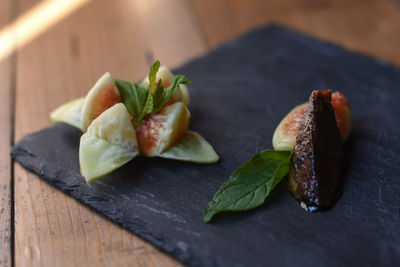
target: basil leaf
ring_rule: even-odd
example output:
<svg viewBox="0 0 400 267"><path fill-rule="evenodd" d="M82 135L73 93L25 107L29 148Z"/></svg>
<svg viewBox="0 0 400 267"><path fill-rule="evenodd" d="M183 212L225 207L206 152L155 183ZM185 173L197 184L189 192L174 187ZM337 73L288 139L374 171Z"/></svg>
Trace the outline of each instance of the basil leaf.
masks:
<svg viewBox="0 0 400 267"><path fill-rule="evenodd" d="M213 216L221 212L230 211L242 211L252 209L262 204L275 187L288 173L291 160L292 151L284 151L264 150L254 156L235 171L224 183L219 189L212 200L207 206L204 212L204 221L209 222Z"/></svg>

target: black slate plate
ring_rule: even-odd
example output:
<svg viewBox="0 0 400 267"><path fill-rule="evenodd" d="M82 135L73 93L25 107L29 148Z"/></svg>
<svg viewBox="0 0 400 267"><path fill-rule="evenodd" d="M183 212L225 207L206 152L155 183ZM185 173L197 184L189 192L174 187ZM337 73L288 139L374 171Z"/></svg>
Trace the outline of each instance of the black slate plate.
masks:
<svg viewBox="0 0 400 267"><path fill-rule="evenodd" d="M277 26L270 26L255 31L232 41L203 57L186 64L175 72L185 74L195 82L190 87L192 102L190 106L192 117L190 128L201 133L215 148L222 160L217 165L198 165L167 160L138 158L112 174L90 185L85 183L79 172L78 158L79 130L60 124L26 136L13 148L12 157L51 184L170 254L182 262L192 266L396 266L400 261L400 162L398 156L400 152L400 70L378 61L345 50L337 46L316 40ZM351 102L353 113L353 133L345 148L346 158L343 174L346 180L342 197L333 209L323 213L309 214L302 209L282 184L263 206L253 211L219 216L210 224L205 224L202 219L203 209L226 178L240 165L262 149L270 148L273 131L285 114L294 106L307 100L314 88L332 88L342 91Z"/></svg>

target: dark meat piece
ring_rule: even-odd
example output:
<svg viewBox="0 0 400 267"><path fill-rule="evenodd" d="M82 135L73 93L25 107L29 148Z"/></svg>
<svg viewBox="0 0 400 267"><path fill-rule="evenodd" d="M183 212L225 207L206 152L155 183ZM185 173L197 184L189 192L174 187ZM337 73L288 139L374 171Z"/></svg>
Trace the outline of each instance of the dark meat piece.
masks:
<svg viewBox="0 0 400 267"><path fill-rule="evenodd" d="M340 174L343 157L342 144L341 138L331 103L331 96L332 92L329 90L324 92L320 90L312 91L308 104L307 110L304 116L297 136L293 154L293 163L290 171L289 180L290 188L295 198L301 201L301 205L309 211L313 211L326 209L332 206L336 199L336 195L340 182Z"/></svg>

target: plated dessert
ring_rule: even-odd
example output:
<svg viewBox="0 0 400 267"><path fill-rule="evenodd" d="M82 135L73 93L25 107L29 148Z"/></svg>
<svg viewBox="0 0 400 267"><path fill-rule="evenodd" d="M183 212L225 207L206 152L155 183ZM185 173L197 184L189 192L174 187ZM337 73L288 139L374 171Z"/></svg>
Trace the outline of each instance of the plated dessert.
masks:
<svg viewBox="0 0 400 267"><path fill-rule="evenodd" d="M269 194L282 179L289 174L289 187L295 198L300 201L302 207L311 212L330 208L334 203L341 183L340 174L343 157L342 145L347 139L350 133L351 123L351 115L349 103L345 97L339 92L315 90L312 93L308 102L296 107L280 122L273 135L273 146L275 150L266 150L254 156L231 175L229 179L222 185L204 211L204 221L209 222L213 216L219 213L229 211L240 211L252 209L264 203Z"/></svg>
<svg viewBox="0 0 400 267"><path fill-rule="evenodd" d="M51 121L66 123L78 128L83 132L80 141L79 158L81 173L88 183L92 182L120 167L139 155L150 157L160 157L198 163L215 163L220 159L210 144L199 134L188 130L190 113L187 107L189 103L189 94L186 85L192 82L183 75L174 76L166 67L160 67L160 62L156 61L151 67L149 74L140 84L114 79L110 73L104 74L97 82L85 97L64 104L51 113Z"/></svg>
<svg viewBox="0 0 400 267"><path fill-rule="evenodd" d="M186 85L192 82L183 75L174 76L166 67L161 67L158 60L151 66L149 74L140 84L114 79L109 72L103 75L85 97L66 103L51 113L52 121L67 123L80 129L83 133L80 140L79 155L81 174L89 183L117 169L139 155L150 157L161 157L199 163L216 163L219 158L213 148L200 134L188 130L190 115L188 108L189 94ZM309 101L296 107L280 122L273 135L273 146L275 150L266 150L254 156L237 170L230 177L219 189L204 211L204 219L207 223L216 214L228 211L241 211L254 208L264 203L269 194L284 177L289 176L289 188L302 207L311 212L326 209L332 206L338 194L338 189L341 183L340 175L343 156L342 144L346 141L350 133L351 123L350 107L346 98L339 92L315 90L311 94Z"/></svg>

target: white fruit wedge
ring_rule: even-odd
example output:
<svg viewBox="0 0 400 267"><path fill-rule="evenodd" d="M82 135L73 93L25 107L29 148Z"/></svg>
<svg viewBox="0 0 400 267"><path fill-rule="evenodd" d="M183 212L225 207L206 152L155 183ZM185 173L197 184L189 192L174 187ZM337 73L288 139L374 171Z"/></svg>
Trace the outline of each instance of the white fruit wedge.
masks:
<svg viewBox="0 0 400 267"><path fill-rule="evenodd" d="M188 89L186 85L185 84L181 84L180 83L179 88L166 105L171 104L181 101L186 105L189 105L190 99ZM166 88L170 86L173 83L174 77L173 73L165 66L161 66L158 71L156 75L156 87L158 82L161 78L162 82L162 85ZM149 80L147 76L143 81L143 83L149 83Z"/></svg>
<svg viewBox="0 0 400 267"><path fill-rule="evenodd" d="M134 128L131 122L130 116L125 106L121 102L108 109L92 122L88 128L86 133L81 136L79 151L79 158L82 176L90 183L103 176L120 167L137 156L139 152Z"/></svg>
<svg viewBox="0 0 400 267"><path fill-rule="evenodd" d="M62 105L55 110L50 114L51 119L53 123L59 122L68 124L82 130L81 116L81 112L82 108L85 98L83 96L82 98L76 99L66 103Z"/></svg>
<svg viewBox="0 0 400 267"><path fill-rule="evenodd" d="M284 118L277 127L273 135L273 139L272 143L275 150L293 150L296 140L297 133L304 115L306 111L307 107L307 102L297 106L290 111Z"/></svg>
<svg viewBox="0 0 400 267"><path fill-rule="evenodd" d="M187 161L197 163L207 164L216 163L219 159L219 157L213 148L201 135L196 132L188 131L186 135L180 140L175 144L165 151L160 154L159 157L178 160L183 161Z"/></svg>
<svg viewBox="0 0 400 267"><path fill-rule="evenodd" d="M82 129L85 131L92 121L95 119L106 110L116 104L120 102L120 95L118 90L115 85L114 80L111 74L107 72L101 77L91 89L88 93L83 104L82 109L81 117L82 125Z"/></svg>
<svg viewBox="0 0 400 267"><path fill-rule="evenodd" d="M163 108L160 112L146 116L139 127L136 132L141 153L146 156L151 157L157 156L163 152L183 138L187 132L190 116L190 114L186 106L183 102L177 102Z"/></svg>

